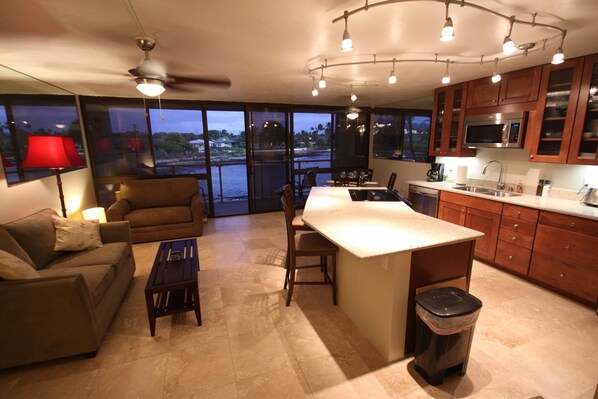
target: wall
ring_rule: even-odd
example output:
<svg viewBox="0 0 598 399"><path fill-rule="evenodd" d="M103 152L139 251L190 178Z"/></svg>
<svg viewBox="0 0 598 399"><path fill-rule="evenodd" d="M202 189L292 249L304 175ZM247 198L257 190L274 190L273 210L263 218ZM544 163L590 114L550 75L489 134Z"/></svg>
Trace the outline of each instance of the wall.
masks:
<svg viewBox="0 0 598 399"><path fill-rule="evenodd" d="M408 181L417 180L425 180L427 171L431 168L429 163L419 163L402 161L372 158L370 153L369 167L374 169L374 173L373 180L379 182L381 185L386 186L391 173L393 172L397 173L397 178L394 189L399 191L400 194L406 197L408 196Z"/></svg>
<svg viewBox="0 0 598 399"><path fill-rule="evenodd" d="M0 168L0 223L5 223L33 213L44 208L54 208L61 216L61 208L55 175L45 178L8 187L3 168ZM96 206L95 196L90 167L62 174L61 177L68 217L81 218L81 210Z"/></svg>

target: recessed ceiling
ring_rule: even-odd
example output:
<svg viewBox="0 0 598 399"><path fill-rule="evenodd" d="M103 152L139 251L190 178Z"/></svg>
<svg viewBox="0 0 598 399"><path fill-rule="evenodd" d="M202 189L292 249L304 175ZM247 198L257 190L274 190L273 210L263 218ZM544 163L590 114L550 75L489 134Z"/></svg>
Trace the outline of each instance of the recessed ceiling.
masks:
<svg viewBox="0 0 598 399"><path fill-rule="evenodd" d="M225 0L215 1L179 0L173 1L151 0L34 0L23 2L3 0L0 18L0 47L3 65L79 95L133 97L141 97L127 71L140 64L144 56L135 43L135 38L145 33L158 41L150 56L164 64L170 74L209 77L227 76L233 83L226 89L193 85L188 92L166 91L161 98L220 101L336 105L347 105L352 85L359 106L420 108L431 108L433 89L441 85L440 80L445 71L445 63L396 63L398 84L389 86L387 80L392 64L358 65L324 69L328 84L316 98L311 95L312 81L307 70L325 64L373 60L374 53L377 59L396 59L431 58L438 52L440 58L479 60L482 54L486 62L499 55L503 39L509 28L508 21L468 7L451 4L448 10L455 26L455 40L441 43L439 36L444 21L445 1L408 1L375 8L350 16L349 29L355 50L348 53L341 52L340 43L344 28L342 21L333 24L332 20L351 10L364 6L365 1L314 0ZM533 13L537 13L536 21L567 29L564 51L567 58L598 52L598 0L530 0L523 3L518 0L471 0L471 2L531 22ZM512 36L516 44L550 38L547 48L499 62L499 71L504 72L549 62L560 41L552 30L516 24ZM452 84L491 75L493 63L452 66L450 70ZM0 74L3 93L17 92L21 85L13 72ZM23 92L31 93L31 85L24 84ZM142 25L136 23L132 10Z"/></svg>

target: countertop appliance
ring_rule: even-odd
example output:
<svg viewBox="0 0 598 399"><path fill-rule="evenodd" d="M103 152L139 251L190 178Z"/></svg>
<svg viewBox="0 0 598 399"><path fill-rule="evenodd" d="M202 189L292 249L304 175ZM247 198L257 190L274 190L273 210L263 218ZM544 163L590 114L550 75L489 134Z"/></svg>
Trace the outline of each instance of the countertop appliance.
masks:
<svg viewBox="0 0 598 399"><path fill-rule="evenodd" d="M352 201L402 201L401 197L394 192L387 189L347 189L351 197Z"/></svg>
<svg viewBox="0 0 598 399"><path fill-rule="evenodd" d="M598 189L596 188L588 188L588 190L584 196L582 200L583 203L587 205L598 207Z"/></svg>
<svg viewBox="0 0 598 399"><path fill-rule="evenodd" d="M442 181L443 180L444 172L444 164L440 163L431 163L431 168L427 173L428 178L426 180L430 182Z"/></svg>
<svg viewBox="0 0 598 399"><path fill-rule="evenodd" d="M525 126L527 118L527 112L498 113L469 116L465 117L465 124L464 145L469 148L485 147L498 148L519 148L523 147L523 139Z"/></svg>
<svg viewBox="0 0 598 399"><path fill-rule="evenodd" d="M409 185L409 198L412 204L412 209L418 212L429 216L436 217L438 212L439 190L432 189L414 185Z"/></svg>

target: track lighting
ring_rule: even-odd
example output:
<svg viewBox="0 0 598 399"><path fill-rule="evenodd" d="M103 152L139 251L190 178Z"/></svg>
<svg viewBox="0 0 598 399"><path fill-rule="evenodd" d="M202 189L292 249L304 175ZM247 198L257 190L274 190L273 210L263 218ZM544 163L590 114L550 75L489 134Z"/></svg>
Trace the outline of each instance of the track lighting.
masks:
<svg viewBox="0 0 598 399"><path fill-rule="evenodd" d="M503 44L503 55L509 55L513 54L516 50L516 47L514 43L511 38L512 31L514 22L514 17L513 15L510 19L510 27L508 35L504 37Z"/></svg>
<svg viewBox="0 0 598 399"><path fill-rule="evenodd" d="M391 84L396 84L397 82L397 78L395 72L395 61L396 61L393 57L393 67L388 78L388 83Z"/></svg>
<svg viewBox="0 0 598 399"><path fill-rule="evenodd" d="M345 25L345 29L343 33L343 36L341 46L341 50L344 51L351 51L353 48L352 40L351 39L348 30L348 11L344 12Z"/></svg>
<svg viewBox="0 0 598 399"><path fill-rule="evenodd" d="M442 78L441 82L443 83L441 84L448 84L450 83L449 68L449 62L450 62L447 58L446 63L446 70L445 74Z"/></svg>
<svg viewBox="0 0 598 399"><path fill-rule="evenodd" d="M319 93L315 85L315 78L313 78L312 87L312 96L318 96Z"/></svg>
<svg viewBox="0 0 598 399"><path fill-rule="evenodd" d="M562 36L560 45L556 52L553 56L551 62L551 64L559 64L563 63L565 59L564 54L562 49L564 40L566 34L566 30Z"/></svg>
<svg viewBox="0 0 598 399"><path fill-rule="evenodd" d="M501 78L501 76L497 71L498 58L495 58L494 63L494 69L493 74L491 80L493 83L497 83L500 82Z"/></svg>
<svg viewBox="0 0 598 399"><path fill-rule="evenodd" d="M357 96L355 94L351 94L350 98L353 102L357 100Z"/></svg>
<svg viewBox="0 0 598 399"><path fill-rule="evenodd" d="M441 33L440 41L450 41L454 39L454 30L453 25L452 18L448 16L448 10L450 1L446 1L446 4L445 23Z"/></svg>
<svg viewBox="0 0 598 399"><path fill-rule="evenodd" d="M149 97L153 97L158 96L164 92L165 90L163 81L159 79L143 78L138 78L134 80L137 84L136 88L143 94Z"/></svg>

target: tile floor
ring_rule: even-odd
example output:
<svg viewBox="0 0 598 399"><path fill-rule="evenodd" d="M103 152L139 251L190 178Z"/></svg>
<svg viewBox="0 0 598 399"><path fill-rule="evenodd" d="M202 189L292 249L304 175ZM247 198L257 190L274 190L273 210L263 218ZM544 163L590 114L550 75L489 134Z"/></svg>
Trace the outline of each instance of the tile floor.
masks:
<svg viewBox="0 0 598 399"><path fill-rule="evenodd" d="M298 286L291 307L284 307L282 262L286 245L282 213L210 219L204 236L198 239L201 265L200 286L203 326L197 327L193 313L157 319L156 337L150 337L143 292L158 243L134 245L137 268L136 276L96 358L75 357L0 372L0 398L302 398L524 398L594 398L598 380L598 318L595 311L478 262L474 264L471 292L485 302L475 332L468 370L465 377L451 376L439 387L431 387L414 371L412 358L386 365L339 307L332 306L330 288L323 286Z"/></svg>

